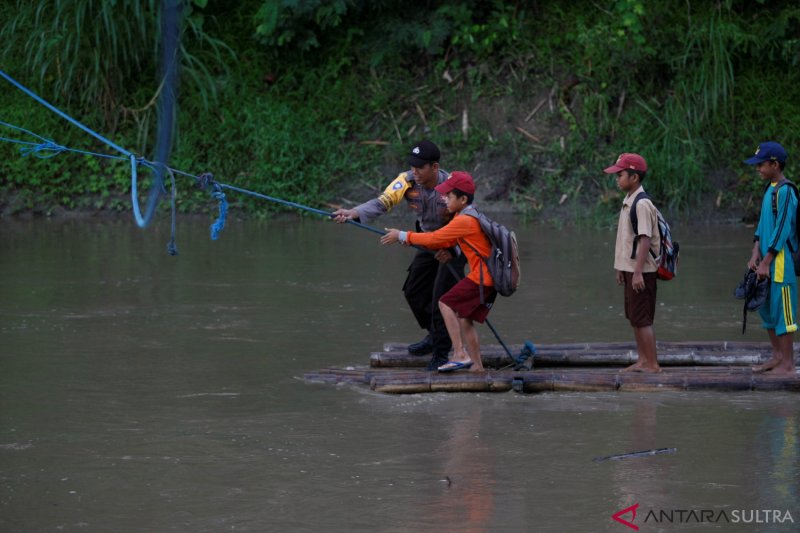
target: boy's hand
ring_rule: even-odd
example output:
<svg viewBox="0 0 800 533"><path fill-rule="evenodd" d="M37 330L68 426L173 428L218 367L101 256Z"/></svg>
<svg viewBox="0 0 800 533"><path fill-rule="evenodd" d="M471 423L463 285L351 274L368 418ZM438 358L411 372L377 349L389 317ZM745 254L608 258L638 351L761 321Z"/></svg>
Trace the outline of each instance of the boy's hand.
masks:
<svg viewBox="0 0 800 533"><path fill-rule="evenodd" d="M441 249L436 252L434 256L437 261L443 264L448 262L452 259L452 255L449 250L445 249Z"/></svg>
<svg viewBox="0 0 800 533"><path fill-rule="evenodd" d="M762 261L755 270L758 280L764 279L769 277L770 270L770 266L768 262Z"/></svg>
<svg viewBox="0 0 800 533"><path fill-rule="evenodd" d="M753 271L756 271L758 266L760 262L760 258L758 254L753 254L747 264L748 268Z"/></svg>
<svg viewBox="0 0 800 533"><path fill-rule="evenodd" d="M643 278L642 272L634 272L632 278L632 282L631 284L634 291L638 292L645 289L645 284Z"/></svg>
<svg viewBox="0 0 800 533"><path fill-rule="evenodd" d="M391 228L385 228L387 233L385 235L381 236L380 240L381 244L385 245L394 243L399 242L399 230Z"/></svg>
<svg viewBox="0 0 800 533"><path fill-rule="evenodd" d="M615 269L616 281L618 285L623 285L624 283L624 275L622 271L616 270Z"/></svg>

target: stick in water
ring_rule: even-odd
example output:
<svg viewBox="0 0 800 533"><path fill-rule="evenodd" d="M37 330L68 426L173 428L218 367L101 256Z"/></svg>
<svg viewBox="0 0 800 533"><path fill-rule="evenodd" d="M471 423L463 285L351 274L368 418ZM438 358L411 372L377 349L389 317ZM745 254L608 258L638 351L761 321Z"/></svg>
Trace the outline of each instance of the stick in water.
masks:
<svg viewBox="0 0 800 533"><path fill-rule="evenodd" d="M677 452L677 448L660 448L650 450L626 453L622 454L596 458L593 459L594 462L603 462L609 460L619 460L623 459L644 457L662 454L671 454Z"/></svg>

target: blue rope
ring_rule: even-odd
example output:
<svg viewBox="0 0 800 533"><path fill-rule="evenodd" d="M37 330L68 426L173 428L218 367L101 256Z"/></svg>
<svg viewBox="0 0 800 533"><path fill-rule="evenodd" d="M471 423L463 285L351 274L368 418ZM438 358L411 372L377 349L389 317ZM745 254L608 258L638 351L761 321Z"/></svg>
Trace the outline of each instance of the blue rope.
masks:
<svg viewBox="0 0 800 533"><path fill-rule="evenodd" d="M224 229L227 213L228 204L226 200L225 194L220 191L214 191L211 196L219 201L219 217L211 226L211 240L217 240L221 231Z"/></svg>
<svg viewBox="0 0 800 533"><path fill-rule="evenodd" d="M20 152L23 157L27 156L31 154L40 159L48 159L56 156L64 150L64 147L54 143L46 142L48 143L41 143L29 148L20 148ZM51 152L46 154L42 152Z"/></svg>
<svg viewBox="0 0 800 533"><path fill-rule="evenodd" d="M167 166L167 171L170 175L171 187L171 237L167 247L168 254L172 256L178 255L178 252L176 242L176 186L174 174Z"/></svg>
<svg viewBox="0 0 800 533"><path fill-rule="evenodd" d="M132 170L132 177L131 194L134 217L141 228L147 224L146 217L142 216L138 196L138 165L144 166L154 172L163 167L170 175L172 189L171 200L172 226L172 237L168 246L169 255L177 255L177 248L175 244L176 210L176 191L175 174L193 178L200 184L202 189L212 187L211 196L219 202L220 215L211 228L211 239L216 241L225 225L228 204L219 184L213 181L213 174L203 174L198 176L149 161L131 154L127 157L111 155L71 148L58 144L35 133L20 127L1 121L0 125L23 132L43 141L38 143L9 138L0 136L0 141L4 141L24 145L20 150L24 157L32 153L41 158L53 157L63 152L69 152L121 161L126 161L130 163ZM39 153L46 150L54 152L45 156L39 155Z"/></svg>
<svg viewBox="0 0 800 533"><path fill-rule="evenodd" d="M125 157L99 153L66 147L22 128L0 121L0 125L24 132L42 140L42 144L0 137L0 140L26 145L33 148L28 148L29 152L54 151L47 157L52 157L62 152L68 152L129 162L132 174L131 187L131 200L135 220L140 227L147 227L150 217L142 215L138 195L138 166L144 166L159 175L159 168L164 168L170 174L172 189L172 215L173 237L168 247L171 255L176 255L178 251L174 248L175 206L175 174L193 178L203 190L210 188L212 197L219 202L219 215L211 227L211 240L217 240L226 223L228 204L225 194L222 189L227 189L283 205L307 211L330 218L335 216L331 213L294 202L281 199L231 185L215 182L211 173L204 173L199 176L150 161L130 153ZM386 232L349 219L347 223L381 235ZM160 193L164 190L162 185Z"/></svg>
<svg viewBox="0 0 800 533"><path fill-rule="evenodd" d="M211 174L199 176L173 169L165 165L146 160L119 146L66 114L37 95L0 70L0 76L45 107L104 143L122 153L125 157L103 154L66 147L19 127L0 121L1 125L29 134L42 141L40 144L0 137L0 140L26 145L23 155L34 154L38 157L53 157L64 151L118 160L127 160L131 167L131 199L135 219L138 226L144 228L151 222L161 194L165 192L161 169L165 168L170 175L172 188L171 201L172 223L172 237L167 249L172 256L178 253L175 244L175 220L176 216L175 201L176 190L174 173L194 178L204 188L211 187L211 194L219 203L219 216L211 227L211 239L216 240L225 225L228 205L223 189L228 189L283 205L304 210L330 218L335 215L328 212L230 185L215 182ZM138 165L149 168L154 173L156 178L150 192L146 209L146 213L142 215L138 195ZM381 235L385 232L349 219L347 223ZM38 155L44 152L52 152L44 156Z"/></svg>
<svg viewBox="0 0 800 533"><path fill-rule="evenodd" d="M281 199L233 186L220 183L220 187L238 192L287 206L307 211L330 218L334 217L333 213L328 212L307 206L294 202ZM347 220L348 223L381 235L384 235L386 232L353 220Z"/></svg>
<svg viewBox="0 0 800 533"><path fill-rule="evenodd" d="M307 211L330 218L335 215L328 212L293 202L273 197L245 189L215 182L211 174L197 176L172 169L164 164L150 162L118 146L65 114L30 91L0 70L0 75L32 98L70 122L128 157L131 165L132 173L131 192L134 214L139 227L146 227L152 219L160 196L163 190L163 179L159 167L165 168L171 177L171 238L167 246L168 254L177 256L178 252L175 242L176 232L176 187L174 173L195 178L202 188L212 187L212 196L219 201L219 217L211 227L211 239L216 240L224 227L227 213L227 202L222 189L228 189L287 206ZM64 151L80 152L86 154L121 159L117 157L91 153L64 147L21 128L0 121L0 124L28 133L40 139L43 143L31 143L3 138L0 139L32 146L23 155L33 153L38 157L40 152L49 151L54 152L46 157L52 157ZM156 178L150 193L145 217L141 216L137 191L138 174L137 167L140 163L154 171ZM486 323L512 360L517 361L487 318ZM348 224L382 235L387 232L347 219ZM453 276L459 278L452 266L448 264Z"/></svg>
<svg viewBox="0 0 800 533"><path fill-rule="evenodd" d="M57 144L53 141L40 136L28 130L0 121L0 125L19 131L37 138L44 142L38 143L28 142L0 137L4 141L27 145L19 148L20 152L24 157L33 154L38 158L45 159L56 156L67 148ZM40 152L50 151L52 153L44 155Z"/></svg>
<svg viewBox="0 0 800 533"><path fill-rule="evenodd" d="M212 190L211 194L219 203L219 215L210 228L210 236L212 240L217 240L221 232L225 225L228 205L225 194L222 192L220 184L214 181L212 173L204 173L196 178L201 189L205 190L210 187Z"/></svg>
<svg viewBox="0 0 800 533"><path fill-rule="evenodd" d="M1 141L29 146L30 148L21 147L20 151L23 155L27 155L31 152L40 151L47 149L53 149L53 147L57 147L59 153L64 152L69 152L92 156L123 161L128 161L129 157L117 156L87 151L68 147L49 141L42 143L37 143L4 137L0 136Z"/></svg>
<svg viewBox="0 0 800 533"><path fill-rule="evenodd" d="M0 76L16 87L28 96L35 100L45 107L63 118L69 122L83 130L102 142L110 146L125 155L130 156L130 152L112 142L98 133L85 126L60 110L34 93L9 76L4 71L0 70Z"/></svg>
<svg viewBox="0 0 800 533"><path fill-rule="evenodd" d="M132 190L137 189L137 162L143 162L145 159L137 159L134 154L118 145L74 119L31 91L0 69L0 76L31 98L77 127L131 159L131 172ZM135 218L138 226L144 228L152 221L163 187L163 179L161 172L157 171L148 197L147 210L143 218L140 213L138 196L132 195ZM46 144L42 149L34 149L32 153L37 153L45 149L52 150L57 146L53 142L51 146ZM48 143L46 139L38 137ZM11 126L17 129L25 130Z"/></svg>

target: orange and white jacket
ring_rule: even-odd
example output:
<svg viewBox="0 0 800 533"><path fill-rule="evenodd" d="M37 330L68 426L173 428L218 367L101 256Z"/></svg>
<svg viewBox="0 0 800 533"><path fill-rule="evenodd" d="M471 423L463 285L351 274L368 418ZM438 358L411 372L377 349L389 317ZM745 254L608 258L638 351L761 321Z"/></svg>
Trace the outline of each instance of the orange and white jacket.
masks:
<svg viewBox="0 0 800 533"><path fill-rule="evenodd" d="M457 244L466 257L471 271L466 276L477 284L481 284L481 269L482 267L483 285L488 286L493 286L493 280L483 259L476 254L475 249L483 257L487 257L491 252L491 244L481 228L480 223L476 218L466 215L456 214L450 223L438 230L425 233L409 232L405 233L405 240L410 244L417 245L432 249L450 248Z"/></svg>

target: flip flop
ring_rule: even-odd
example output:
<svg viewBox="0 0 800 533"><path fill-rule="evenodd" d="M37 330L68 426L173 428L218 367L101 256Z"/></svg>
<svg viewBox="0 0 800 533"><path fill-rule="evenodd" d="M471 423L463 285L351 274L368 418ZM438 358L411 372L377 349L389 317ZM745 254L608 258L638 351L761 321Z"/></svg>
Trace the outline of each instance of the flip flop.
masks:
<svg viewBox="0 0 800 533"><path fill-rule="evenodd" d="M463 369L467 369L471 367L473 363L470 361L466 362L462 362L452 361L438 367L438 371L442 373L455 371Z"/></svg>

